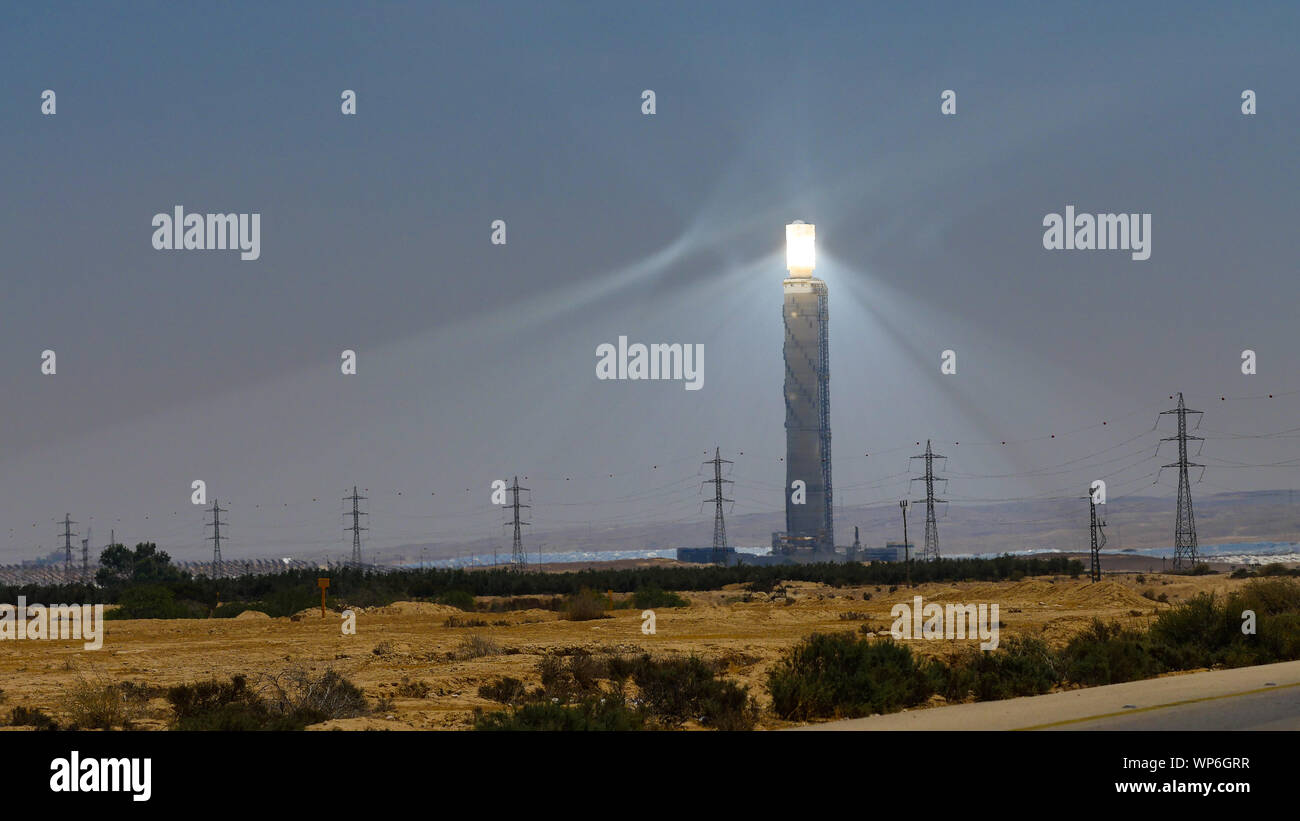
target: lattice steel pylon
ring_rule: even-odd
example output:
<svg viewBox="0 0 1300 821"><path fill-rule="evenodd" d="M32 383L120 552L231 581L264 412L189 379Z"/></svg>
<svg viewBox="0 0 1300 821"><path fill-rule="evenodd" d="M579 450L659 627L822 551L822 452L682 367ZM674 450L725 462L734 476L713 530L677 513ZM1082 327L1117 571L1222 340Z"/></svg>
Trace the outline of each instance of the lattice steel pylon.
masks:
<svg viewBox="0 0 1300 821"><path fill-rule="evenodd" d="M1179 445L1179 462L1162 466L1161 470L1174 467L1179 468L1179 481L1177 503L1177 517L1175 529L1175 554L1172 565L1174 571L1191 570L1198 561L1198 546L1193 508L1187 469L1204 465L1188 462L1187 445L1188 440L1203 441L1202 437L1187 434L1187 414L1201 414L1204 412L1189 410L1185 406L1182 392L1177 395L1177 407L1159 415L1176 414L1178 422L1178 434L1173 437L1166 437L1160 441L1177 441Z"/></svg>
<svg viewBox="0 0 1300 821"><path fill-rule="evenodd" d="M220 514L227 511L219 508L218 500L214 498L211 510L213 520L210 524L213 528L213 536L207 537L214 542L212 568L212 579L219 578L222 572L221 535L220 527L222 523L219 518Z"/></svg>
<svg viewBox="0 0 1300 821"><path fill-rule="evenodd" d="M70 514L65 514L65 518L62 523L64 525L65 551L64 576L64 584L72 584L72 538L77 535L71 532L71 525L77 523L70 520Z"/></svg>
<svg viewBox="0 0 1300 821"><path fill-rule="evenodd" d="M926 486L926 496L924 500L914 500L918 503L925 501L926 507L925 546L921 558L924 561L939 559L939 544L934 506L947 501L936 498L934 494L934 485L936 481L944 482L948 480L934 475L933 464L934 459L947 459L943 456L933 453L930 440L926 440L926 452L911 459L925 459L925 471L923 476L911 479L915 481L924 481Z"/></svg>
<svg viewBox="0 0 1300 821"><path fill-rule="evenodd" d="M714 563L725 563L727 543L723 506L723 502L733 502L734 500L724 498L722 485L733 481L722 479L722 464L734 464L729 460L720 459L720 448L715 448L715 459L704 461L703 465L712 465L714 470L714 478L705 482L714 484L715 488L714 500L715 506L715 515L712 559Z"/></svg>
<svg viewBox="0 0 1300 821"><path fill-rule="evenodd" d="M360 509L359 502L368 498L359 496L357 487L354 486L352 496L344 497L344 501L352 501L352 510L345 512L345 516L351 516L352 524L344 529L352 531L353 537L353 543L351 559L351 565L355 568L361 568L363 564L361 545L361 532L368 529L360 525L360 517L368 515Z"/></svg>
<svg viewBox="0 0 1300 821"><path fill-rule="evenodd" d="M1101 581L1100 549L1105 546L1106 542L1104 531L1105 522L1098 519L1096 498L1091 486L1087 497L1090 504L1090 553L1091 557L1090 574L1091 581L1095 583Z"/></svg>
<svg viewBox="0 0 1300 821"><path fill-rule="evenodd" d="M511 486L512 502L504 507L513 511L512 521L507 523L506 526L513 526L513 537L511 563L511 571L522 572L526 566L526 555L522 546L521 527L530 524L521 520L521 509L526 509L532 506L520 503L519 491L526 491L530 489L519 487L518 478L516 475Z"/></svg>

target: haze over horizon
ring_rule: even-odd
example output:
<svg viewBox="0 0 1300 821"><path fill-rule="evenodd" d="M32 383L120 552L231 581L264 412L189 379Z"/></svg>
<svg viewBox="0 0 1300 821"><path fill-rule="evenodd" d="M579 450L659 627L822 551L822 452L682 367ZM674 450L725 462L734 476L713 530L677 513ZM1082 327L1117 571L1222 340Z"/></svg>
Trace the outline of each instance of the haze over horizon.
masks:
<svg viewBox="0 0 1300 821"><path fill-rule="evenodd" d="M1167 410L1178 390L1200 412L1204 477L1192 494L1294 488L1300 463L1300 385L1295 317L1300 290L1291 242L1297 211L1295 5L1261 3L1249 19L1214 4L1081 6L1074 13L1027 4L911 8L761 3L606 10L571 5L445 4L434 10L318 3L310 16L244 3L213 11L145 3L67 13L2 12L0 143L10 207L0 225L5 290L0 317L0 564L38 557L57 547L65 512L93 542L152 540L184 560L209 556L203 511L189 503L194 479L229 510L225 558L349 550L340 500L356 484L369 499L368 548L506 536L489 485L516 475L531 490L533 530L710 521L700 467L717 446L734 464L734 517L782 509L781 286L786 222L816 223L818 270L830 290L830 399L836 509L919 498L914 456L932 438L953 504L1079 498L1093 479L1106 479L1111 500L1161 494L1174 503L1176 457ZM151 218L180 204L188 211L261 213L261 256L153 250ZM1043 250L1043 217L1072 205L1081 211L1152 214L1152 256ZM596 347L619 339L704 345L703 386L595 379ZM357 116L340 115L341 90L357 91ZM58 91L57 114L40 115L41 90ZM940 92L957 91L957 115L940 115ZM57 351L58 375L41 375L42 350ZM357 375L339 373L342 350L357 351ZM1258 114L1241 115L1240 93L1258 92ZM1242 350L1258 352L1258 374L1241 374ZM957 374L939 373L941 351L957 352ZM507 245L489 242L495 219L508 223ZM657 113L641 114L641 90L656 91ZM837 517L837 543L851 543L853 522Z"/></svg>

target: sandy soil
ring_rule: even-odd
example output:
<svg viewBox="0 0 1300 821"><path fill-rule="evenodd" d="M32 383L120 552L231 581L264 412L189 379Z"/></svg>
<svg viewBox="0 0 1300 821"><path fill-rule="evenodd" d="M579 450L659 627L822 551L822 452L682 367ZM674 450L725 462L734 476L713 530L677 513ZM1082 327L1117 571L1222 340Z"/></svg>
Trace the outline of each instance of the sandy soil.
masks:
<svg viewBox="0 0 1300 821"><path fill-rule="evenodd" d="M746 686L766 705L765 674L782 652L813 631L859 630L864 623L884 632L890 627L889 607L920 594L926 602L999 603L1003 642L1011 635L1038 636L1060 646L1096 616L1140 627L1156 612L1203 590L1222 593L1246 583L1224 576L1179 577L1147 574L1141 584L1134 575L1111 576L1094 585L1083 579L1041 577L1018 582L927 584L890 593L887 587L834 588L795 581L786 585L790 602L734 589L685 594L692 606L657 610L657 634L643 635L639 610L612 610L612 618L582 622L562 621L556 613L538 610L470 614L442 605L411 601L357 611L357 635L341 635L339 614L308 610L292 618L241 617L236 619L108 621L102 651L88 652L73 641L5 641L0 648L1 715L16 706L39 707L57 719L66 719L67 688L79 678L166 686L241 673L253 680L297 664L318 672L332 667L353 680L373 699L392 698L392 708L365 719L337 720L319 728L414 729L461 729L469 726L475 706L492 709L499 705L476 696L479 685L507 675L537 684L536 664L543 655L584 649L593 653L696 655L724 663L729 677ZM457 659L457 645L471 633L490 638L503 652L479 658ZM977 642L914 640L912 647L923 654L950 654ZM157 698L139 727L161 730L170 714L165 700ZM429 684L428 697L410 699L396 694L404 678ZM488 626L463 628L445 626L448 617L484 619ZM1143 597L1143 591L1168 595L1169 605ZM780 726L767 716L762 726Z"/></svg>

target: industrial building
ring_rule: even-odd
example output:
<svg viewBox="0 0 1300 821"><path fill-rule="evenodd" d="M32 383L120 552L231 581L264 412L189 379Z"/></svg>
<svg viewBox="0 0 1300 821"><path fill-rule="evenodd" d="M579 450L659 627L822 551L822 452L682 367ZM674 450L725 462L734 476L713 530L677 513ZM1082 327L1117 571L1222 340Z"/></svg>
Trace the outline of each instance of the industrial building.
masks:
<svg viewBox="0 0 1300 821"><path fill-rule="evenodd" d="M676 561L700 564L721 564L725 566L730 566L742 564L752 566L782 564L790 563L790 558L782 556L772 556L758 555L751 553L740 553L733 547L727 546L719 553L712 547L696 547L676 548Z"/></svg>
<svg viewBox="0 0 1300 821"><path fill-rule="evenodd" d="M831 437L829 419L828 296L825 282L811 275L815 267L815 226L797 221L786 226L788 276L784 281L784 378L785 426L787 439L785 500L786 530L772 535L772 554L815 559L834 559L833 501L831 471Z"/></svg>
<svg viewBox="0 0 1300 821"><path fill-rule="evenodd" d="M880 548L864 548L859 551L857 557L861 561L903 562L915 547L909 542L906 547L902 542L895 543L891 542Z"/></svg>

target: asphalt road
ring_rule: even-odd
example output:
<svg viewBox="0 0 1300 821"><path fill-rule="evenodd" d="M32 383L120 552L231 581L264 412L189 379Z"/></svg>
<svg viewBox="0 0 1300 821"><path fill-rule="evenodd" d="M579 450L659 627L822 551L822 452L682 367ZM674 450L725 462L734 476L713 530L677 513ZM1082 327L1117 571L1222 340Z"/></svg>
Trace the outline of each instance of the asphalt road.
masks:
<svg viewBox="0 0 1300 821"><path fill-rule="evenodd" d="M1300 661L1228 670L1169 676L1163 678L1014 699L917 710L806 726L797 730L1283 730L1300 730Z"/></svg>
<svg viewBox="0 0 1300 821"><path fill-rule="evenodd" d="M1300 686L1270 688L1266 691L1216 698L1211 700L1151 709L1145 712L1124 714L1073 723L1059 728L1071 730L1131 730L1135 731L1168 730L1300 730Z"/></svg>

